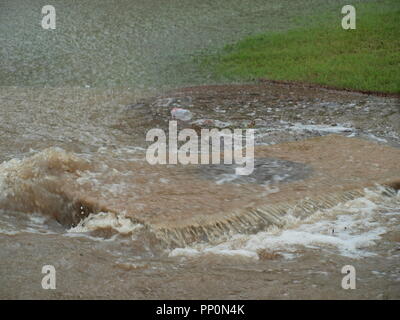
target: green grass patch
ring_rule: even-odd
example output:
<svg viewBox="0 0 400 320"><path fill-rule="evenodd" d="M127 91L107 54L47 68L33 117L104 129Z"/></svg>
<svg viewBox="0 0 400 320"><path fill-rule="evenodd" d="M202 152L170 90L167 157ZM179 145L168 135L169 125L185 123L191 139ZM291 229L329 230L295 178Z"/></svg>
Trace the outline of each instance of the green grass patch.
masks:
<svg viewBox="0 0 400 320"><path fill-rule="evenodd" d="M251 80L257 78L264 78L274 80L285 80L306 82L357 90L367 90L391 93L400 93L400 2L395 0L356 4L356 30L344 30L341 26L342 15L339 7L335 15L330 14L322 15L309 26L278 33L267 33L249 37L235 44L226 46L220 53L206 57L201 62L203 67L211 70L216 78L220 80Z"/></svg>

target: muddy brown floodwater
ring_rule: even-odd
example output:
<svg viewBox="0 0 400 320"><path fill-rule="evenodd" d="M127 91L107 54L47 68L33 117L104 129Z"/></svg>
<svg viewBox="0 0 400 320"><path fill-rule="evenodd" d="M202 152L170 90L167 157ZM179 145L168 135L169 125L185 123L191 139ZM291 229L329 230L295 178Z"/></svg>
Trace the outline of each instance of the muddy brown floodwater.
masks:
<svg viewBox="0 0 400 320"><path fill-rule="evenodd" d="M173 107L185 107L193 112L193 119L181 127L201 128L210 126L232 128L256 128L256 146L278 146L282 143L300 141L305 149L306 139L336 134L346 139L361 139L370 144L399 151L399 106L397 98L377 96L282 84L252 84L197 87L175 90L150 98L136 98L134 103L128 103L132 92L116 91L105 93L92 89L81 90L75 101L67 100L73 105L96 103L96 110L104 110L101 101L113 101L114 114L93 144L92 135L87 135L87 141L70 144L65 138L57 144L58 148L42 149L40 141L18 159L5 160L0 167L4 211L1 217L1 276L2 298L119 298L127 299L164 298L266 299L331 298L399 299L400 243L399 217L400 195L394 190L372 187L357 197L299 217L289 211L282 217L283 225L266 227L253 233L236 233L212 242L200 241L183 246L165 244L140 222L131 219L123 213L102 212L89 216L74 227L63 225L61 216L71 199L63 197L69 185L89 186L105 199L131 198L141 194L148 200L137 198L138 210L155 199L167 199L170 207L160 209L185 213L194 204L193 210L212 208L219 201L232 201L228 193L204 197L204 191L171 189L163 178L182 180L182 170L161 168L150 173L140 170L147 144L144 140L145 132L152 127L166 128ZM11 104L18 109L27 106L48 112L38 90L14 89L25 97L18 103L3 96L2 105ZM260 188L246 181L228 182L222 184L222 190L233 190L245 200L257 196L254 191ZM41 267L46 264L53 264L57 271L57 291L41 290ZM341 289L341 267L351 264L357 269L357 290ZM198 172L184 183L200 187L203 174ZM295 166L293 174L301 174L294 180L306 178L311 172ZM72 170L80 170L80 178L74 182L67 177ZM52 89L53 96L64 95L66 90ZM96 114L86 113L76 127ZM276 192L272 184L267 186L265 195ZM276 173L286 174L281 163ZM272 173L266 170L264 178L268 180ZM20 126L13 129L23 131L27 128ZM204 176L208 184L215 180ZM6 150L12 150L13 146L3 146ZM95 124L88 131L96 132Z"/></svg>

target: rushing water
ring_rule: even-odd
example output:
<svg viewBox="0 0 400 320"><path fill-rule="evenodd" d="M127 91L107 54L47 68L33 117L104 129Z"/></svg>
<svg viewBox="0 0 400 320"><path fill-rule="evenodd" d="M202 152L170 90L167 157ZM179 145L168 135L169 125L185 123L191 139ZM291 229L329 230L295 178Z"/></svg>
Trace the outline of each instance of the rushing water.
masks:
<svg viewBox="0 0 400 320"><path fill-rule="evenodd" d="M0 297L108 297L141 298L183 297L251 297L256 298L284 296L285 292L253 290L263 269L271 268L277 283L286 277L276 270L283 266L293 271L296 279L319 269L313 262L338 258L338 266L346 256L352 259L389 255L389 260L380 264L388 275L375 286L374 296L379 296L379 288L398 283L398 255L391 245L398 235L399 195L388 197L376 191L367 192L365 196L312 215L304 224L288 213L285 229L273 228L250 235L236 234L220 244L199 243L183 248L167 248L144 225L124 215L126 209L148 212L160 220L170 212L208 212L231 209L262 198L273 192L259 181L261 177L268 182L278 179L290 181L306 177L312 170L297 163L268 159L259 166L264 168L248 181L238 181L222 169L203 169L195 174L183 168L150 168L144 161L146 131L154 127L165 128L173 106L189 108L194 115L190 126L255 127L257 145L266 145L335 133L351 137L358 137L396 147L400 145L399 108L398 99L328 91L299 89L277 85L259 90L244 87L242 96L236 92L168 92L170 88L200 84L211 84L213 80L193 63L200 52L213 52L225 44L261 31L285 29L295 24L294 17L312 12L315 8L336 10L341 1L246 1L157 1L107 0L51 1L57 12L57 30L51 31L41 29L41 8L48 1L18 1L0 0L0 285L15 288L8 292L0 290ZM41 265L54 264L63 276L59 283L62 293L46 293L39 289ZM120 211L91 214L91 208L76 200L83 194L92 203L112 205ZM263 261L262 250L281 252L277 261ZM294 271L293 261L300 260L310 269ZM219 279L232 279L225 287L216 287L214 282ZM69 218L74 211L83 213L85 220ZM399 294L396 285L387 294ZM299 297L308 288L296 288ZM244 271L248 272L247 280L240 281ZM316 279L316 284L323 286L324 279ZM204 275L206 285L198 283ZM381 248L373 246L382 241ZM104 282L95 280L104 276Z"/></svg>

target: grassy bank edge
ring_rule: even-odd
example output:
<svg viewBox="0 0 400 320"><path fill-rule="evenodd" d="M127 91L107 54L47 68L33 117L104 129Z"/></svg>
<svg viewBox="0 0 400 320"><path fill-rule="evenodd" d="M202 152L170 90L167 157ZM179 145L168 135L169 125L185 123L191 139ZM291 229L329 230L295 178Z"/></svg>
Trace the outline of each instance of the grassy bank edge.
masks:
<svg viewBox="0 0 400 320"><path fill-rule="evenodd" d="M270 80L287 81L315 84L334 88L376 93L400 93L400 3L395 0L387 0L356 5L357 17L357 30L342 30L341 25L341 18L340 7L336 14L328 13L309 20L313 22L301 28L296 28L288 31L262 34L249 37L234 44L225 46L219 53L203 57L200 61L201 67L209 70L213 77L221 81L249 81L262 78Z"/></svg>

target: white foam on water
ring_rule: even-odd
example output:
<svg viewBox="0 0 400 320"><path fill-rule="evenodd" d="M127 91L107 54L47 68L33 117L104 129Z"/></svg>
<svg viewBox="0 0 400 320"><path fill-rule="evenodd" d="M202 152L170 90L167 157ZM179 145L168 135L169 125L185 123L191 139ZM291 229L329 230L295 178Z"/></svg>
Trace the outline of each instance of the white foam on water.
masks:
<svg viewBox="0 0 400 320"><path fill-rule="evenodd" d="M190 248L177 248L171 251L169 255L171 257L177 257L181 256L190 257L197 257L208 254L212 254L222 256L237 256L244 257L252 259L258 259L258 253L247 250L233 249L224 248L221 246L215 246L217 247L212 247L200 249Z"/></svg>
<svg viewBox="0 0 400 320"><path fill-rule="evenodd" d="M231 122L217 120L211 119L200 119L198 120L192 121L191 124L202 125L209 125L218 128L227 128L233 125L232 124ZM224 136L223 134L222 136Z"/></svg>
<svg viewBox="0 0 400 320"><path fill-rule="evenodd" d="M387 139L381 138L376 136L371 133L369 133L368 136L369 138L374 140L378 142L387 143L388 141Z"/></svg>
<svg viewBox="0 0 400 320"><path fill-rule="evenodd" d="M47 218L37 213L33 213L28 215L21 213L15 212L11 214L0 210L0 234L9 235L14 235L27 233L36 234L56 234L55 232L51 231L49 227L46 223L47 222Z"/></svg>
<svg viewBox="0 0 400 320"><path fill-rule="evenodd" d="M230 174L226 173L228 174L221 174L220 177L215 183L219 185L226 183L229 183L234 181L242 177L235 174Z"/></svg>
<svg viewBox="0 0 400 320"><path fill-rule="evenodd" d="M9 235L11 236L16 235L20 233L19 231L13 231L5 229L0 228L0 234Z"/></svg>
<svg viewBox="0 0 400 320"><path fill-rule="evenodd" d="M67 233L87 233L103 229L112 229L123 235L131 234L137 231L143 227L143 225L133 222L130 218L126 217L124 213L116 214L108 212L102 212L95 214L89 214L89 216L84 219L80 221L78 225L69 229Z"/></svg>
<svg viewBox="0 0 400 320"><path fill-rule="evenodd" d="M305 248L322 250L356 259L376 255L371 248L380 240L382 235L396 226L400 221L400 192L392 198L382 196L379 192L366 190L366 196L340 204L328 210L320 211L302 220L288 213L284 218L286 224L283 230L275 226L253 235L236 235L229 240L216 245L198 244L190 247L173 249L169 254L170 257L198 257L209 254L224 256L233 256L259 260L258 251L263 250L280 253L284 258L291 259L297 256L298 249ZM396 219L390 219L394 215Z"/></svg>
<svg viewBox="0 0 400 320"><path fill-rule="evenodd" d="M307 125L299 123L295 123L293 126L289 127L290 129L298 131L303 131L307 130L310 131L314 131L328 133L338 133L349 132L353 132L354 130L353 128L340 125L333 126L325 125Z"/></svg>

